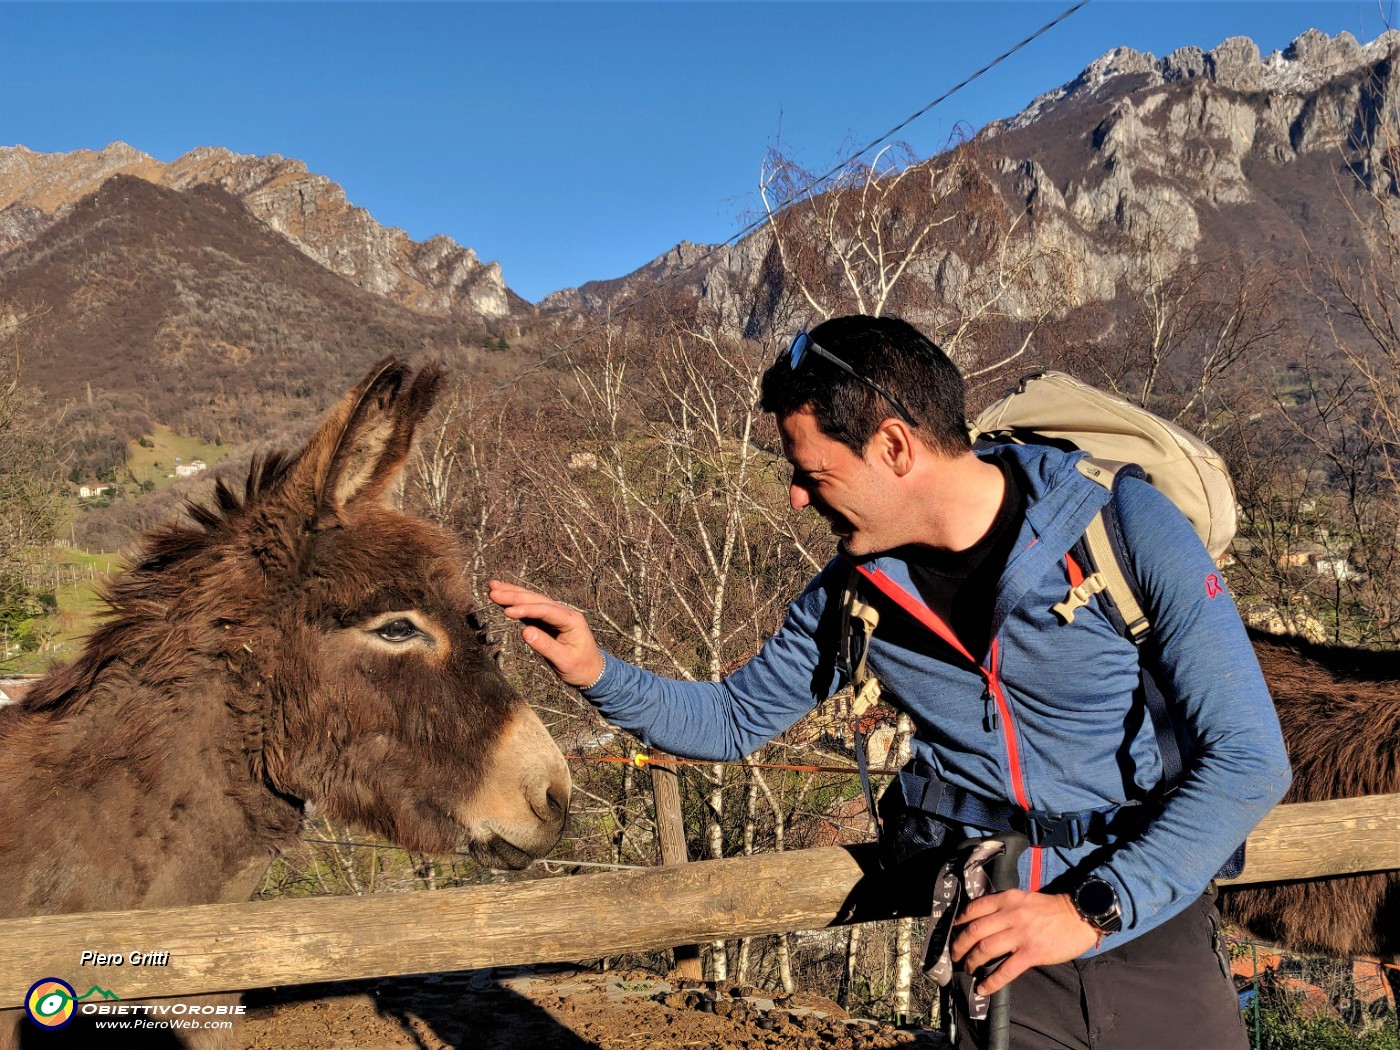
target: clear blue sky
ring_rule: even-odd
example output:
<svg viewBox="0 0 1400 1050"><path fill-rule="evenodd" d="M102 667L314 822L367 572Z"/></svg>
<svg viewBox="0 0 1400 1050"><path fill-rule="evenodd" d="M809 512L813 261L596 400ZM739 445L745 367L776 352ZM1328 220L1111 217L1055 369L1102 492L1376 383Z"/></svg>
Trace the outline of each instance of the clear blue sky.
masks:
<svg viewBox="0 0 1400 1050"><path fill-rule="evenodd" d="M991 2L689 3L19 3L0 0L0 142L48 152L100 147L117 139L166 161L200 144L295 157L344 186L351 201L420 240L441 232L501 263L507 284L532 301L555 289L627 273L681 241L722 242L753 216L764 151L776 144L808 167L823 167L890 128L1072 4ZM1396 0L1231 3L1097 0L900 134L922 157L938 150L961 123L974 128L1071 79L1097 55L1122 44L1161 56L1182 45L1214 46L1229 35L1250 35L1267 55L1310 27L1372 39L1395 17Z"/></svg>

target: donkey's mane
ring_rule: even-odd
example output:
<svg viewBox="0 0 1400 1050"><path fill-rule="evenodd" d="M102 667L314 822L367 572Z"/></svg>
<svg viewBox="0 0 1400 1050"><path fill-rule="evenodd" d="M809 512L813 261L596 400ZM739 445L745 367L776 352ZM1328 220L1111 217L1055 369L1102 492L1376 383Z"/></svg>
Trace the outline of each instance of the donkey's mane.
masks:
<svg viewBox="0 0 1400 1050"><path fill-rule="evenodd" d="M211 555L212 549L246 518L249 508L264 500L275 497L298 457L279 449L254 455L241 496L219 478L209 504L187 499L183 507L191 520L158 526L145 532L136 565L99 588L98 595L107 607L103 622L88 636L81 652L71 663L48 674L31 689L19 706L24 710L63 716L79 711L94 688L103 669L119 657L131 654L130 643L149 627L142 615L165 600L188 591L190 570Z"/></svg>
<svg viewBox="0 0 1400 1050"><path fill-rule="evenodd" d="M222 478L216 481L211 504L188 499L184 502L184 510L197 528L178 522L150 530L144 534L142 552L132 574L160 572L174 565L184 563L206 552L213 543L224 535L226 527L241 522L248 507L261 499L269 497L278 490L297 458L282 450L253 456L241 498ZM123 574L109 590L116 595L129 577Z"/></svg>

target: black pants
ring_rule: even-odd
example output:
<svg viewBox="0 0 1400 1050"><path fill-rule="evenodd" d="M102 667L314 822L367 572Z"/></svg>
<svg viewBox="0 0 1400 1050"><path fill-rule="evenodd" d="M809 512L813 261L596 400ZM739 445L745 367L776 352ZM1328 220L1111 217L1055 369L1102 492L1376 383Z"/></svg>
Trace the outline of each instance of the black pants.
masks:
<svg viewBox="0 0 1400 1050"><path fill-rule="evenodd" d="M1032 969L1011 982L1011 1048L1020 1050L1248 1050L1248 1041L1219 930L1219 916L1211 893L1154 930L1092 958ZM985 1045L985 1023L968 1021L965 1008L968 977L958 974L950 998L958 1050L981 1050Z"/></svg>

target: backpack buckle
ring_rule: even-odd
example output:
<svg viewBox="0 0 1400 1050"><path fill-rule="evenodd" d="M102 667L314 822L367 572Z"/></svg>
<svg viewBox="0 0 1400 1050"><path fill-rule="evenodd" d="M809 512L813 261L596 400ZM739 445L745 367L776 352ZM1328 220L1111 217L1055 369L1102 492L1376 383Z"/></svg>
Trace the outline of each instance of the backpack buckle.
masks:
<svg viewBox="0 0 1400 1050"><path fill-rule="evenodd" d="M1023 825L1015 829L1025 834L1031 845L1038 848L1048 847L1075 848L1082 844L1087 838L1095 811L1060 814L1039 810L1030 810L1015 822Z"/></svg>
<svg viewBox="0 0 1400 1050"><path fill-rule="evenodd" d="M1119 817L1127 819L1129 813L1140 813L1133 802L1109 807L1061 814L1040 810L1018 812L1010 822L1014 829L1023 832L1034 847L1047 847L1076 848L1087 842L1106 844L1110 833L1121 833L1123 822Z"/></svg>
<svg viewBox="0 0 1400 1050"><path fill-rule="evenodd" d="M1107 588L1109 583L1101 572L1095 572L1078 585L1071 588L1063 601L1052 605L1051 609L1064 625L1072 623L1077 610L1088 604L1091 597Z"/></svg>

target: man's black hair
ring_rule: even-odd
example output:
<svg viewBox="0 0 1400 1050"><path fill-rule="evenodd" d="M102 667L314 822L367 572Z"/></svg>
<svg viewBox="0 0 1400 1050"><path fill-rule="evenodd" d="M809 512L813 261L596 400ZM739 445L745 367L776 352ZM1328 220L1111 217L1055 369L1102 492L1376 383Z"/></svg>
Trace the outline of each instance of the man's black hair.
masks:
<svg viewBox="0 0 1400 1050"><path fill-rule="evenodd" d="M814 342L896 397L917 422L915 431L929 447L949 455L969 450L965 414L965 385L961 374L944 352L913 326L900 318L853 315L826 320L808 333ZM786 349L762 376L761 408L781 419L809 406L822 433L861 454L883 420L900 414L881 394L810 350L798 369L792 370Z"/></svg>

